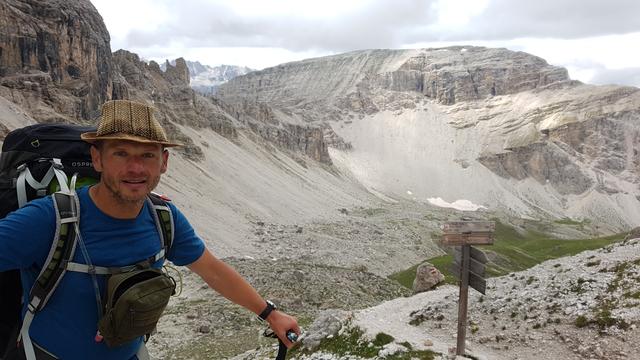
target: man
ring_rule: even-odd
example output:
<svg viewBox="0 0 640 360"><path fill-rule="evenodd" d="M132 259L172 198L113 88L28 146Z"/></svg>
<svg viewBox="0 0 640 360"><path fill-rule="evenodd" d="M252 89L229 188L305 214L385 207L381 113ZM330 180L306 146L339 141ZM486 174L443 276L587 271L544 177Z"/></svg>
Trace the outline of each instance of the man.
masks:
<svg viewBox="0 0 640 360"><path fill-rule="evenodd" d="M80 208L79 231L84 251L76 251L73 262L104 267L122 267L138 263L157 254L161 246L159 235L147 197L158 184L163 173L167 170L169 153L166 148L180 145L168 141L165 132L153 116L153 109L143 104L122 100L105 103L97 132L82 134L82 139L92 144L91 153L94 167L101 175L100 182L90 187L79 188L77 192ZM37 353L46 352L51 359L105 359L122 360L137 359L136 355L143 346L142 337L121 346L108 347L97 330L102 311L96 292L105 293L106 276L68 271L42 311L37 312L31 323L28 333ZM289 348L292 344L285 335L288 329L300 334L295 318L273 309L272 303L265 301L237 272L214 256L204 245L184 216L173 204L168 203L174 222L174 241L166 257L177 265L184 265L202 277L209 286L230 300L265 318L276 334ZM26 297L47 258L56 229L56 213L51 196L30 202L0 221L0 271L19 268ZM17 359L24 356L19 348L16 352Z"/></svg>

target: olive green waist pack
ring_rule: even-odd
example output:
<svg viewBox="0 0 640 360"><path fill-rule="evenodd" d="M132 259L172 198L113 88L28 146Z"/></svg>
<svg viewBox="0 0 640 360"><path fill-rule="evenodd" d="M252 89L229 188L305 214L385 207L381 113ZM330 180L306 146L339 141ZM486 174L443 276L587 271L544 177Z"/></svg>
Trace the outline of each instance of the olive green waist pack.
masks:
<svg viewBox="0 0 640 360"><path fill-rule="evenodd" d="M142 336L150 334L154 329L168 303L171 296L175 293L176 283L174 279L159 269L149 268L145 269L116 274L109 278L107 286L107 300L105 304L104 314L98 323L98 329L109 347L119 346Z"/></svg>

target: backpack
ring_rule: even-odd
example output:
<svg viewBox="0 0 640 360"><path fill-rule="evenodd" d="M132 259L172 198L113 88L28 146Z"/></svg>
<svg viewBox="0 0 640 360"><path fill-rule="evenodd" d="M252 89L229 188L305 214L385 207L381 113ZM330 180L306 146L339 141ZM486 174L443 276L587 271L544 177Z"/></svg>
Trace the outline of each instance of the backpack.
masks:
<svg viewBox="0 0 640 360"><path fill-rule="evenodd" d="M90 145L80 139L80 134L93 128L60 124L36 124L11 131L4 139L0 156L0 218L4 217L10 212L22 206L28 201L51 194L54 189L68 184L67 178L75 173L84 178L99 179L99 174L93 170L90 153ZM0 272L0 337L0 356L4 353L11 338L15 336L15 332L20 316L22 290L19 270Z"/></svg>
<svg viewBox="0 0 640 360"><path fill-rule="evenodd" d="M90 152L91 145L80 139L80 134L95 130L91 127L62 124L36 124L15 130L9 133L4 140L0 157L0 218L4 217L10 212L25 205L28 201L54 193L58 189L64 190L70 176L77 173L81 182L97 182L99 175L93 168Z"/></svg>
<svg viewBox="0 0 640 360"><path fill-rule="evenodd" d="M0 156L0 218L36 198L52 194L57 215L56 233L48 256L42 270L30 292L29 299L23 299L29 303L29 309L22 325L20 319L22 304L22 290L19 270L14 270L0 273L0 358L14 347L20 328L28 331L28 327L35 314L44 307L66 271L83 271L83 269L70 269L70 261L75 253L76 241L75 224L77 224L78 204L74 189L78 186L95 183L99 180L99 174L93 168L90 153L91 145L81 140L80 134L95 130L90 127L61 124L36 124L12 131L5 138ZM173 220L170 209L160 196L152 194L148 199L162 241L161 252L143 262L151 263L163 258L173 242ZM27 333L22 339L28 354L31 343ZM115 270L124 271L128 269L121 268ZM142 264L131 265L139 268Z"/></svg>

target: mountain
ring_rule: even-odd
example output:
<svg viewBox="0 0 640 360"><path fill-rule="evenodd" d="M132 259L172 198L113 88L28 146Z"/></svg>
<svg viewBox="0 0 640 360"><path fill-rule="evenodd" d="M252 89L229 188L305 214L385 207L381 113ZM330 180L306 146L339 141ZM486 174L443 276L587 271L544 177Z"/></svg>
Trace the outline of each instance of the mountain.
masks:
<svg viewBox="0 0 640 360"><path fill-rule="evenodd" d="M549 65L542 59L522 52L478 47L451 47L435 49L360 51L284 64L236 78L221 86L216 95L221 101L249 112L256 106L265 106L277 115L273 121L303 123L323 128L331 159L335 166L351 174L371 191L390 197L437 203L437 198L450 203L460 199L521 218L556 218L589 219L599 223L600 230L618 231L640 223L640 162L636 154L640 149L640 89L632 87L587 85L569 79L565 69Z"/></svg>
<svg viewBox="0 0 640 360"><path fill-rule="evenodd" d="M246 74L254 70L247 67L231 65L221 65L213 67L208 65L204 65L197 61L193 62L187 60L186 63L190 76L190 86L195 90L204 95L214 94L218 86L236 77ZM168 64L175 66L175 60L161 64L160 68L164 71L166 70Z"/></svg>
<svg viewBox="0 0 640 360"><path fill-rule="evenodd" d="M263 294L310 323L329 308L352 312L365 330L392 333L400 340L428 331L438 353L455 344L449 322L438 329L440 314L450 321L455 295L451 287L414 297L386 276L451 251L438 245L443 222L462 218L498 219L518 233L569 240L629 230L640 221L639 195L640 90L634 87L589 85L570 80L566 70L526 53L472 46L405 50L365 50L284 64L236 77L221 85L213 97L193 91L191 73L202 69L180 58L162 66L125 50L111 52L108 33L99 14L88 0L49 1L5 0L0 9L0 140L10 130L37 122L64 122L94 124L101 103L109 99L131 99L155 105L157 118L184 147L171 150L169 168L158 188L179 206L212 251L234 265ZM531 269L491 280L488 297L471 306L478 314L480 332L469 337L478 354L498 354L495 358L538 358L522 341L549 348L565 359L588 356L604 360L637 352L637 282L625 282L620 276L637 281L638 241L629 241L600 251L554 260ZM150 345L152 353L163 358L226 358L257 347L255 317L202 287L202 280L182 268L184 291L174 298ZM415 318L435 316L415 332L408 326L383 328L409 317L408 311L416 311ZM613 318L632 322L627 330L610 325L602 336L598 321ZM540 321L524 317L515 310L532 302L537 304L531 311ZM616 348L601 355L579 338L583 337L603 350L609 342ZM398 317L376 322L365 316L381 311ZM567 307L563 316L543 317L543 311L561 312L556 307ZM572 321L583 315L586 327L578 329ZM556 319L561 321L560 335L552 336ZM623 300L614 304L609 294ZM594 305L615 305L599 310Z"/></svg>

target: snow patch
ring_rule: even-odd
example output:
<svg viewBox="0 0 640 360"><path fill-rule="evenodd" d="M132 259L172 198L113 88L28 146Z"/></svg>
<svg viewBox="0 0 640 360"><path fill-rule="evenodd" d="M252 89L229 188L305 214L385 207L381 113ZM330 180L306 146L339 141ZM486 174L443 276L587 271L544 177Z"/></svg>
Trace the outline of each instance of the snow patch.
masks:
<svg viewBox="0 0 640 360"><path fill-rule="evenodd" d="M473 204L471 201L463 199L454 201L453 203L449 203L442 199L443 198L437 197L439 198L428 198L427 201L433 205L440 207L452 208L463 211L476 211L480 209L487 209L485 206Z"/></svg>

